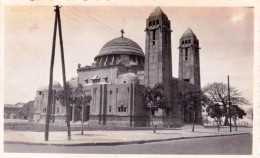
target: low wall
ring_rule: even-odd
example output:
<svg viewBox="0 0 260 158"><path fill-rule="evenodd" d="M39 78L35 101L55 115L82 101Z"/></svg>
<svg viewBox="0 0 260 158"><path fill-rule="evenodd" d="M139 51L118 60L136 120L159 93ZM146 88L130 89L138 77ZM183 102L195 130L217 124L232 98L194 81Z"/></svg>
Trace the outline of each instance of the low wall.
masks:
<svg viewBox="0 0 260 158"><path fill-rule="evenodd" d="M104 115L90 115L89 125L104 125L111 126L124 126L143 127L151 127L151 121L150 116L131 116L133 117L128 116L124 116L106 115L104 119ZM155 126L158 127L179 127L183 126L183 118L177 117L161 117L157 116L152 118Z"/></svg>
<svg viewBox="0 0 260 158"><path fill-rule="evenodd" d="M104 115L90 115L89 125L104 125L121 126L125 126L142 127L146 127L147 125L147 117L145 116L124 116L106 115L104 118Z"/></svg>
<svg viewBox="0 0 260 158"><path fill-rule="evenodd" d="M175 127L179 127L183 126L183 119L178 117L160 117L156 116L158 117L153 117L153 123L155 126L156 127L171 127L169 128ZM151 120L149 125L152 126L151 122Z"/></svg>
<svg viewBox="0 0 260 158"><path fill-rule="evenodd" d="M44 132L45 130L45 124L28 122L29 123L4 123L4 130L7 131L29 131ZM139 130L152 130L152 128L150 127L139 127L121 126L114 126L100 125L96 126L88 125L84 124L83 129L84 127L84 131L120 131ZM53 123L55 124L50 123L49 130L52 131L67 131L67 128L65 123L61 124ZM71 124L71 131L79 131L81 130L81 126L80 124L76 125L75 124ZM156 130L174 130L177 128L163 128L157 127Z"/></svg>
<svg viewBox="0 0 260 158"><path fill-rule="evenodd" d="M53 116L52 114L50 118L50 123L60 123L65 123L66 121L66 115L62 114L64 115L56 114L54 116L54 119ZM46 121L46 115L40 115L40 119L39 122L41 123L45 123ZM53 122L53 118L54 120L54 122Z"/></svg>

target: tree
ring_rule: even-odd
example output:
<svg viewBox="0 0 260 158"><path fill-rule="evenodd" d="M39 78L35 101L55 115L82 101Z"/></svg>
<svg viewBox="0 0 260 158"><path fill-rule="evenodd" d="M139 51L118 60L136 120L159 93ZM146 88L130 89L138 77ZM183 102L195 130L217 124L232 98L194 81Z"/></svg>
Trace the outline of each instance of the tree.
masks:
<svg viewBox="0 0 260 158"><path fill-rule="evenodd" d="M145 102L145 104L149 106L150 112L151 121L153 129L153 132L156 133L154 126L153 119L153 114L152 109L154 110L158 110L158 108L163 109L167 108L167 102L166 98L164 94L164 87L162 83L157 83L153 88L150 87L146 87L143 93L144 98Z"/></svg>
<svg viewBox="0 0 260 158"><path fill-rule="evenodd" d="M218 129L219 132L221 124L221 119L224 115L224 107L218 104L210 104L208 105L206 110L208 114L210 117L215 119L217 123Z"/></svg>
<svg viewBox="0 0 260 158"><path fill-rule="evenodd" d="M84 111L84 107L91 101L92 97L89 95L86 96L86 93L85 95L83 87L80 83L73 93L73 104L74 104L76 109L79 110L81 117L81 135L83 135L83 123Z"/></svg>
<svg viewBox="0 0 260 158"><path fill-rule="evenodd" d="M243 116L247 115L246 114L244 110L242 109L237 105L232 105L231 108L231 116L234 122L234 124L237 132L237 119L243 119Z"/></svg>
<svg viewBox="0 0 260 158"><path fill-rule="evenodd" d="M207 102L208 104L208 99L201 90L191 90L186 92L180 91L179 90L178 97L178 103L182 105L184 109L191 109L193 113L193 123L192 132L194 132L195 118L196 111L200 110L203 105L204 107Z"/></svg>
<svg viewBox="0 0 260 158"><path fill-rule="evenodd" d="M84 92L83 87L80 83L78 86L79 87L74 88L74 89L70 87L69 83L66 83L67 97L67 101L69 106L75 105L75 107L78 111L79 110L81 117L81 133L83 136L83 120L84 108L91 100L92 99L90 95L86 96ZM61 105L65 106L65 100L64 93L64 89L59 91L58 91L55 96L57 100L61 103Z"/></svg>
<svg viewBox="0 0 260 158"><path fill-rule="evenodd" d="M73 101L73 90L70 86L69 83L66 83L66 88L67 94L66 92L67 96L67 103L70 107L72 105ZM65 99L64 88L61 90L57 91L55 97L61 104L61 105L65 106Z"/></svg>
<svg viewBox="0 0 260 158"><path fill-rule="evenodd" d="M69 106L71 106L72 100L72 96L71 98L72 93L72 89L67 81L65 85L66 87L67 88L63 87L63 89L59 91L58 90L55 96L55 99L59 101L61 104L61 105L66 107L66 113L67 113L66 117L66 121L68 129L68 140L71 140L70 122L71 115L70 117L71 112ZM65 90L66 88L66 94L65 92L64 88ZM66 101L66 105L65 103Z"/></svg>
<svg viewBox="0 0 260 158"><path fill-rule="evenodd" d="M224 124L225 126L229 125L228 120L228 115L229 117L228 110L229 103L228 100L228 85L224 83L215 82L213 83L208 83L203 89L204 92L213 103L216 104L222 105L224 108L225 119ZM236 88L230 86L230 101L231 105L239 105L243 104L247 105L249 104L248 102Z"/></svg>

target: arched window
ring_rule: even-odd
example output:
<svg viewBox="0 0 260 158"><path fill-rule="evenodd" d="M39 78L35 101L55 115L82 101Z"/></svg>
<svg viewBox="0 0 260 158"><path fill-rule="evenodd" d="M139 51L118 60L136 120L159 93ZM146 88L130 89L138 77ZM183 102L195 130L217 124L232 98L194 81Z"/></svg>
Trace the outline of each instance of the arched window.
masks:
<svg viewBox="0 0 260 158"><path fill-rule="evenodd" d="M156 31L155 33L156 30L153 30L153 41L152 42L154 46L155 44L155 35Z"/></svg>
<svg viewBox="0 0 260 158"><path fill-rule="evenodd" d="M119 108L118 106L118 112L127 112L127 107L124 107L122 104Z"/></svg>
<svg viewBox="0 0 260 158"><path fill-rule="evenodd" d="M186 48L185 51L185 61L188 60L188 48Z"/></svg>

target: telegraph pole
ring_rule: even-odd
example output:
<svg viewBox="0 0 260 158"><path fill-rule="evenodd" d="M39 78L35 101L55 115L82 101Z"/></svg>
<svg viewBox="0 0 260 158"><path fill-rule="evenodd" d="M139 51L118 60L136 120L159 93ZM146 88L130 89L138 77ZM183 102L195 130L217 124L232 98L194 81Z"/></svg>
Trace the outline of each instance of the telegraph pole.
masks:
<svg viewBox="0 0 260 158"><path fill-rule="evenodd" d="M230 132L232 132L232 128L231 119L231 108L230 95L230 91L229 78L229 74L228 77L228 96L229 110L230 124Z"/></svg>
<svg viewBox="0 0 260 158"><path fill-rule="evenodd" d="M55 44L56 38L57 22L57 11L55 15L54 32L53 36L52 51L51 59L50 70L49 85L48 98L47 109L46 109L47 111L46 116L45 133L45 141L48 141L49 135L49 126L50 116L51 100L52 94L53 77L54 57L55 59Z"/></svg>
<svg viewBox="0 0 260 158"><path fill-rule="evenodd" d="M49 130L50 112L52 100L52 94L53 76L53 72L55 53L55 48L57 29L57 23L59 27L59 33L61 52L62 67L63 77L64 93L65 99L66 113L66 118L68 134L68 140L71 140L70 124L69 107L67 100L67 94L66 88L67 90L66 83L65 65L64 54L62 36L61 26L60 13L59 6L56 5L55 8L55 16L54 31L53 38L52 51L50 69L49 88L48 98L47 111L46 115L45 134L45 141L48 141L49 139Z"/></svg>
<svg viewBox="0 0 260 158"><path fill-rule="evenodd" d="M62 67L63 81L65 97L66 116L67 129L68 135L68 140L71 140L70 123L70 111L69 106L67 100L67 94L66 77L65 65L64 54L63 43L62 36L61 23L60 12L59 8L61 7L56 6L57 17L58 19L59 36L60 40L61 54Z"/></svg>

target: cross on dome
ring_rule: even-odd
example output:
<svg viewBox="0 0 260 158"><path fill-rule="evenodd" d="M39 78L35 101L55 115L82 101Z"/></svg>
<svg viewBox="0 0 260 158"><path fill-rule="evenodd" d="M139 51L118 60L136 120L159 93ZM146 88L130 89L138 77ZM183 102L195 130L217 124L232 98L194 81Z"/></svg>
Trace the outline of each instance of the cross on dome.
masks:
<svg viewBox="0 0 260 158"><path fill-rule="evenodd" d="M125 33L123 29L121 31L122 36L121 34L121 36L122 38L124 33Z"/></svg>

